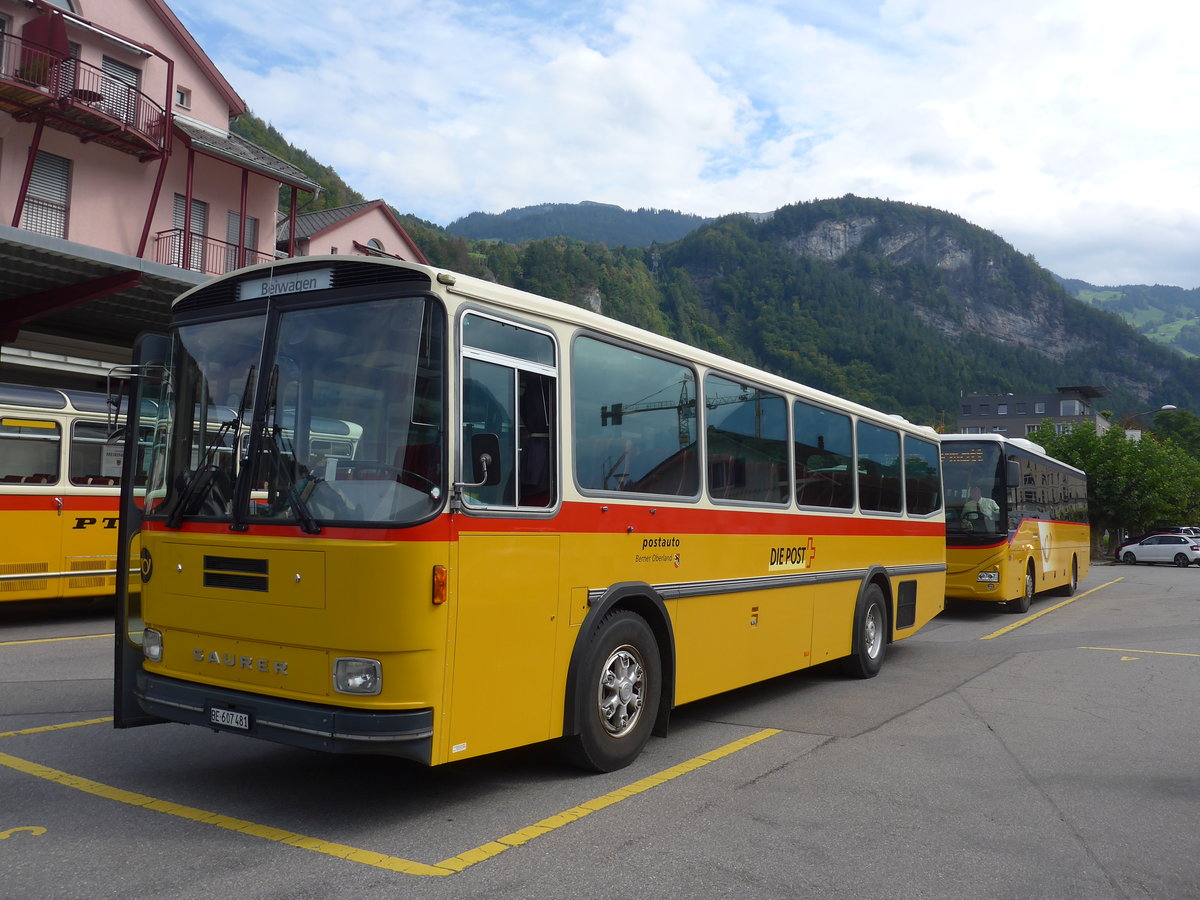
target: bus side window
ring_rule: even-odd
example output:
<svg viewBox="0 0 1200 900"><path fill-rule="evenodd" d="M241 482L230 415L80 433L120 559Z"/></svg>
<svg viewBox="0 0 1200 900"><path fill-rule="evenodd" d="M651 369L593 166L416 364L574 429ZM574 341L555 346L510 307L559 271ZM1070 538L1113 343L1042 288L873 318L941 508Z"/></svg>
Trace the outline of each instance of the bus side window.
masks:
<svg viewBox="0 0 1200 900"><path fill-rule="evenodd" d="M56 422L21 418L2 418L0 422L0 479L4 483L51 484L58 482L61 439L60 428Z"/></svg>
<svg viewBox="0 0 1200 900"><path fill-rule="evenodd" d="M500 459L496 461L500 471L499 483L470 488L466 495L471 503L494 506L500 505L511 506L515 503L513 471L515 460L515 437L513 430L514 385L512 369L487 362L467 358L464 362L463 397L463 448L470 448L473 435L489 433L497 436L500 448ZM463 474L468 481L473 475L469 467Z"/></svg>
<svg viewBox="0 0 1200 900"><path fill-rule="evenodd" d="M527 372L520 372L519 426L518 505L523 506L545 507L553 505L553 435L555 431L553 416L554 403L553 380L545 376Z"/></svg>

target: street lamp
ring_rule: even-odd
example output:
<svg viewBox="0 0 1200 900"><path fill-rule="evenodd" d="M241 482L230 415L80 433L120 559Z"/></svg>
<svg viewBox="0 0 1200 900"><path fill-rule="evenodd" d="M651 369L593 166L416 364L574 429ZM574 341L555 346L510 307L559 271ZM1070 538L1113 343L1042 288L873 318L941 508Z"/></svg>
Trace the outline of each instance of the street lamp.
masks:
<svg viewBox="0 0 1200 900"><path fill-rule="evenodd" d="M1134 424L1139 417L1153 415L1159 412L1176 410L1178 407L1173 404L1165 404L1159 407L1131 414L1124 417L1123 421L1130 425ZM1140 441L1142 434L1142 430L1125 427L1125 435L1127 440Z"/></svg>

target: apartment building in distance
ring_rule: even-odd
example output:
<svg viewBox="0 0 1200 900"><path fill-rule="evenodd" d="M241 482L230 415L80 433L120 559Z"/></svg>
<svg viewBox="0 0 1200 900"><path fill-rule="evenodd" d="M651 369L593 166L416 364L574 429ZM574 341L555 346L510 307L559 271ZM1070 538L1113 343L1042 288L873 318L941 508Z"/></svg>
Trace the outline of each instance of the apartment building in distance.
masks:
<svg viewBox="0 0 1200 900"><path fill-rule="evenodd" d="M1109 392L1105 387L1083 386L1058 387L1054 393L1030 394L962 394L956 432L969 434L988 433L1001 433L1009 437L1023 437L1035 430L1048 418L1059 432L1086 422L1094 423L1098 434L1103 434L1110 426L1109 419L1095 408L1095 401L1107 396Z"/></svg>
<svg viewBox="0 0 1200 900"><path fill-rule="evenodd" d="M230 122L249 108L163 0L0 0L0 381L84 388L102 387L107 368L126 361L137 333L166 326L171 300L188 287L241 266L306 253L295 238L304 234L295 214L319 192L319 185L296 167L230 131ZM335 253L384 254L422 262L424 257L392 214L378 201L367 213L338 219ZM280 221L280 189L290 196L290 213ZM329 243L311 250L329 253Z"/></svg>

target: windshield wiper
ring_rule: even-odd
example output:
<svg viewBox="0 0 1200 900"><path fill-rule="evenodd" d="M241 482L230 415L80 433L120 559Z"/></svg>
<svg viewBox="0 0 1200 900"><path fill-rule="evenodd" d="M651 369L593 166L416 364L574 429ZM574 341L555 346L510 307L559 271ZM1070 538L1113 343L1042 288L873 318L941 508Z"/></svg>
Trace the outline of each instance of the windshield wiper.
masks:
<svg viewBox="0 0 1200 900"><path fill-rule="evenodd" d="M277 401L279 367L277 363L272 369L263 421L262 440L265 450L269 453L274 470L272 481L281 486L284 497L304 532L314 534L321 533L321 527L316 521L306 500L306 496L311 493L311 488L302 493L298 490L295 468L297 461L293 447L283 447L285 441L280 424L270 425ZM287 462L289 454L292 464Z"/></svg>
<svg viewBox="0 0 1200 900"><path fill-rule="evenodd" d="M214 462L217 451L223 446L225 437L232 431L233 435L232 451L236 459L238 438L244 413L252 394L256 367L251 364L241 399L234 417L223 423L209 444L200 465L190 473L168 515L165 523L168 528L179 529L183 518L194 504L213 489L222 471Z"/></svg>

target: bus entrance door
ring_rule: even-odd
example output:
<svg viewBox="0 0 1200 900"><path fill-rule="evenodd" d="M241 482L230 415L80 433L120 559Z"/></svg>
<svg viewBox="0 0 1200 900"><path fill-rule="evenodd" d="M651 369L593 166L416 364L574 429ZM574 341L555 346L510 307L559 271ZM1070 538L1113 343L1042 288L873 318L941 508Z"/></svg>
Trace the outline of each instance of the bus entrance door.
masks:
<svg viewBox="0 0 1200 900"><path fill-rule="evenodd" d="M452 691L450 702L448 761L550 739L553 713L562 714L561 685L554 685L555 658L558 606L559 538L556 534L460 534Z"/></svg>
<svg viewBox="0 0 1200 900"><path fill-rule="evenodd" d="M116 575L114 686L114 726L120 729L164 721L145 712L133 694L144 656L141 596L142 574L148 575L149 560L143 560L140 551L140 534L145 506L153 502L154 487L147 477L153 441L143 441L141 436L157 436L155 429L159 408L167 402L168 381L165 376L170 340L164 335L142 335L135 347L133 376L129 380L122 465Z"/></svg>

